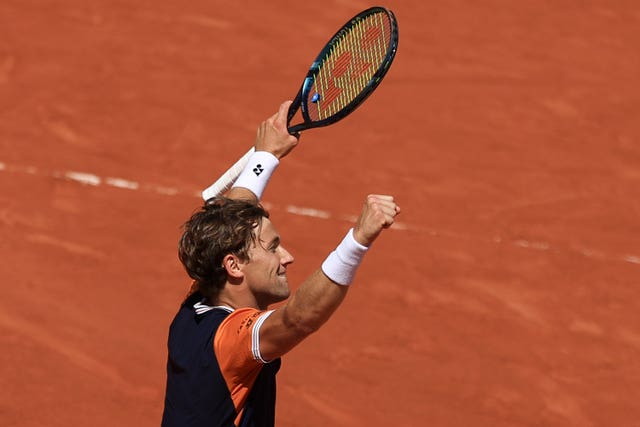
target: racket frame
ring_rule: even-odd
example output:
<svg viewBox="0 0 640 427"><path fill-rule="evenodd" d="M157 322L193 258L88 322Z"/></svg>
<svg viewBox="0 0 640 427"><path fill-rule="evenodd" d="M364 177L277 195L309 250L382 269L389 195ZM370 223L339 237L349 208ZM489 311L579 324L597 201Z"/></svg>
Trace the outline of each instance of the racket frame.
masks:
<svg viewBox="0 0 640 427"><path fill-rule="evenodd" d="M332 36L313 62L294 100L289 108L287 119L287 127L290 134L298 136L302 130L326 126L337 122L351 113L369 97L380 83L390 67L397 52L398 40L398 27L396 18L392 11L383 7L372 7L361 12L352 18ZM384 59L363 90L344 107L327 118L315 121L311 119L308 110L307 99L315 81L315 76L319 73L323 60L333 46L339 42L347 31L361 20L374 13L384 13L388 15L390 26L390 39L389 46ZM202 197L205 201L212 197L222 194L231 188L237 178L248 162L255 149L251 147L245 155L240 159L209 187L202 191ZM289 124L300 108L303 122L292 126Z"/></svg>
<svg viewBox="0 0 640 427"><path fill-rule="evenodd" d="M392 11L386 8L377 6L364 10L355 16L332 36L313 62L288 112L288 124L300 107L303 123L288 127L290 133L295 134L308 129L326 126L337 122L351 113L369 97L381 82L389 69L396 55L399 37L397 21ZM388 16L390 27L389 31L390 37L389 47L382 62L365 87L359 94L344 107L327 118L315 121L310 118L308 110L307 99L322 65L323 61L332 48L341 41L344 35L361 20L374 13L384 13Z"/></svg>

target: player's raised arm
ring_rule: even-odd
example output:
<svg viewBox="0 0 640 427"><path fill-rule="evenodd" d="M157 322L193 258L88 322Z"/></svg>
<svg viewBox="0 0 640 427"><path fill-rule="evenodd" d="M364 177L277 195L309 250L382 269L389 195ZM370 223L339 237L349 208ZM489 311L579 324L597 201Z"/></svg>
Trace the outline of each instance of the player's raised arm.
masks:
<svg viewBox="0 0 640 427"><path fill-rule="evenodd" d="M255 151L249 158L248 162L226 196L233 199L260 200L271 176L277 167L280 160L288 154L298 143L298 137L290 134L287 129L287 113L292 101L285 101L280 106L278 112L261 123L258 127L255 142Z"/></svg>
<svg viewBox="0 0 640 427"><path fill-rule="evenodd" d="M260 350L263 360L272 360L284 354L324 324L344 299L358 267L368 249L382 231L392 225L396 216L401 211L391 195L369 195L366 199L360 215L354 228L349 231L343 240L331 254L327 257L322 266L308 277L295 294L290 297L286 304L272 313L264 322L260 330Z"/></svg>
<svg viewBox="0 0 640 427"><path fill-rule="evenodd" d="M343 119L357 109L376 89L388 71L395 57L398 45L398 27L396 19L392 11L381 7L372 7L363 11L348 21L323 48L312 64L287 114L285 123L290 133L296 135L305 130L333 124ZM235 182L254 152L253 147L244 155L215 182L201 193L205 200L223 194ZM289 123L298 116L302 119L296 123ZM344 72L351 68L360 70L357 72ZM336 66L337 62L343 65Z"/></svg>

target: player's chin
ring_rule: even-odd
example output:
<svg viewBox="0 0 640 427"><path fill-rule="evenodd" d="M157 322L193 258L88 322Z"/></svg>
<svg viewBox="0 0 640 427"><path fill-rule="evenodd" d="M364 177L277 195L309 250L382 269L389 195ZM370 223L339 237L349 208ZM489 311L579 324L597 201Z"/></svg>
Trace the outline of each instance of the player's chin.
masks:
<svg viewBox="0 0 640 427"><path fill-rule="evenodd" d="M289 298L291 293L289 289L287 289L286 292L282 292L279 296L280 296L280 301L284 301Z"/></svg>
<svg viewBox="0 0 640 427"><path fill-rule="evenodd" d="M284 275L280 277L279 284L278 294L282 299L283 300L289 297L291 293L289 285L286 276L284 276Z"/></svg>

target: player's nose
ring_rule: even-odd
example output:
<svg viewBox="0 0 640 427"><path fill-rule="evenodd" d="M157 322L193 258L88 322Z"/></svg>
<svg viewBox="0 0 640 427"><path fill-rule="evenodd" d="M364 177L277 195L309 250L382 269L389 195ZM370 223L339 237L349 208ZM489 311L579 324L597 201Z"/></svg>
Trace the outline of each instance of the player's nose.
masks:
<svg viewBox="0 0 640 427"><path fill-rule="evenodd" d="M282 265L286 265L290 264L294 262L294 259L290 252L289 252L282 246L279 247L280 251L280 262Z"/></svg>

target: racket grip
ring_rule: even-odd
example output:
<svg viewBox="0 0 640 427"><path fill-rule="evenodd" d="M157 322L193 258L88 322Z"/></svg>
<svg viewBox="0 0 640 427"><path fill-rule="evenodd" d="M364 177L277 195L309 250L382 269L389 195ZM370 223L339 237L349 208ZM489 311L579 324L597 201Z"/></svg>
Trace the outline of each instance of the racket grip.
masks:
<svg viewBox="0 0 640 427"><path fill-rule="evenodd" d="M251 155L255 152L255 147L252 147L249 151L232 166L217 180L210 186L203 191L202 192L202 197L204 201L224 193L231 188L247 164Z"/></svg>

